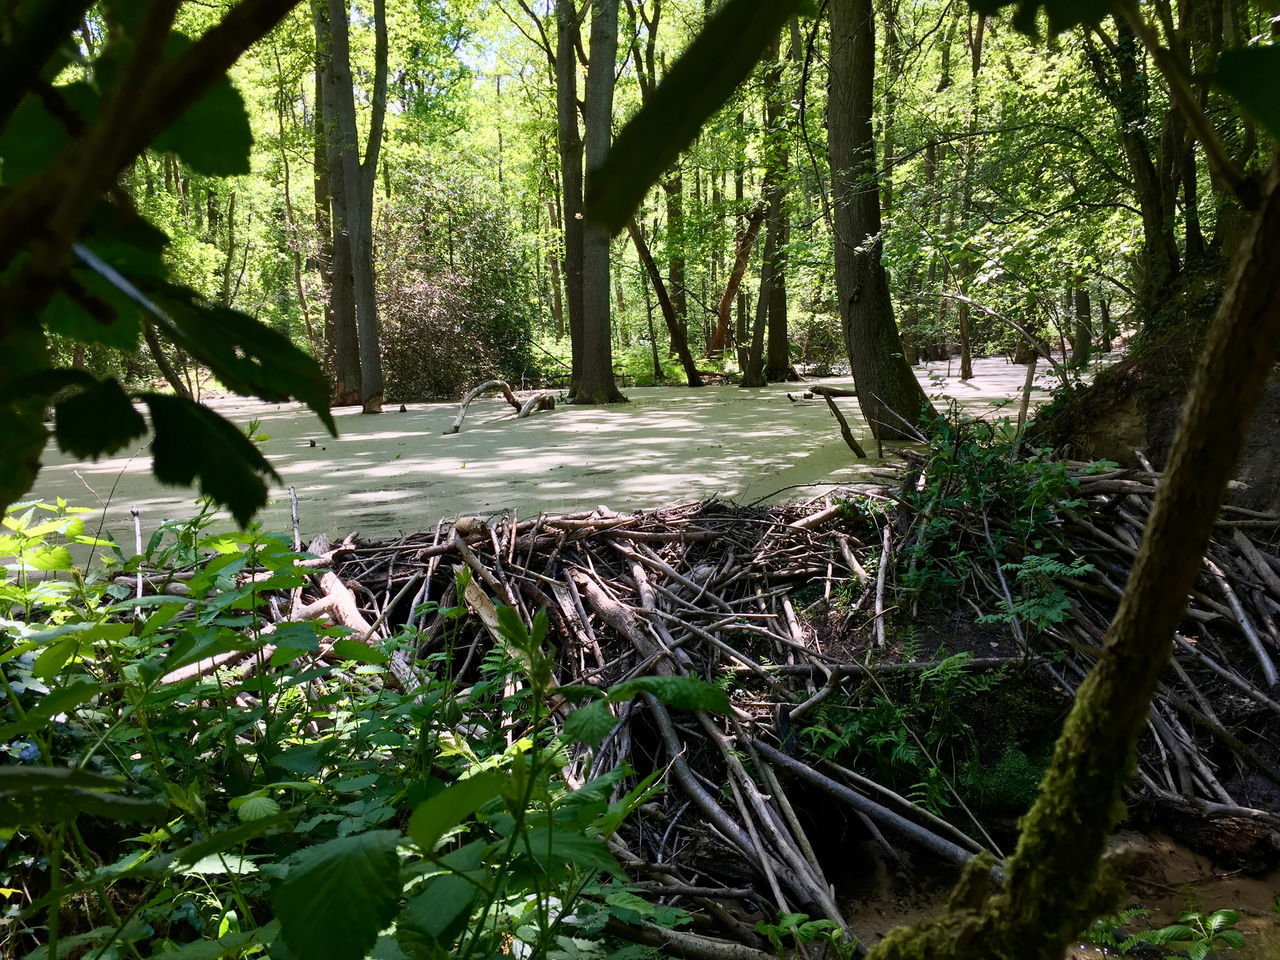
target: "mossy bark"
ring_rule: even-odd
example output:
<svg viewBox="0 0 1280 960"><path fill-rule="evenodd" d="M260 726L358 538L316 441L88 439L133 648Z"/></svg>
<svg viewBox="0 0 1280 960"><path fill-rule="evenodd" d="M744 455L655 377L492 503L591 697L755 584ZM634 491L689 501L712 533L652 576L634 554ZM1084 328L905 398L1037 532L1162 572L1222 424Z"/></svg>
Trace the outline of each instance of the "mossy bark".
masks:
<svg viewBox="0 0 1280 960"><path fill-rule="evenodd" d="M1243 447L1251 418L1280 347L1280 252L1280 166L1277 161L1268 174L1263 203L1233 265L1232 280L1212 325L1135 565L1098 663L1080 688L1033 809L1024 817L1018 847L1006 866L1007 884L980 904L974 881L981 865L968 873L968 892L961 890L943 917L892 932L869 953L872 960L962 960L1060 960L1069 941L1105 907L1110 885L1102 879L1102 861L1107 837L1121 811L1121 793L1132 772L1134 745L1147 717L1150 700L1171 652L1171 641L1198 572L1229 479Z"/></svg>

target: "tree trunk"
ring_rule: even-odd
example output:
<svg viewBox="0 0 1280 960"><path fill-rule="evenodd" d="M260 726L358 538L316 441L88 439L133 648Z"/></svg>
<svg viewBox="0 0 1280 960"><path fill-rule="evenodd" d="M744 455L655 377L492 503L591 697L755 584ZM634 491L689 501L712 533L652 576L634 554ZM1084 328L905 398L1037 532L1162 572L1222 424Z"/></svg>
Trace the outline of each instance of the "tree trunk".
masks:
<svg viewBox="0 0 1280 960"><path fill-rule="evenodd" d="M361 381L348 210L340 135L335 120L335 84L332 34L326 0L313 0L312 6L317 42L317 84L319 96L316 115L317 135L317 160L323 155L323 177L316 177L317 222L325 227L322 236L327 242L329 256L321 260L328 292L326 302L326 335L334 385L333 402L336 407L360 404Z"/></svg>
<svg viewBox="0 0 1280 960"><path fill-rule="evenodd" d="M878 440L910 437L910 428L921 420L922 411L934 412L905 358L893 313L886 273L881 262L881 221L872 126L875 34L871 0L830 0L831 46L829 82L829 146L835 228L835 269L844 339L864 416Z"/></svg>
<svg viewBox="0 0 1280 960"><path fill-rule="evenodd" d="M232 276L236 247L235 224L235 208L236 192L232 190L229 197L227 215L227 241L220 298L221 305L230 309L232 298Z"/></svg>
<svg viewBox="0 0 1280 960"><path fill-rule="evenodd" d="M946 915L891 932L869 953L869 960L1015 960L1060 960L1068 943L1102 910L1100 866L1107 839L1122 808L1122 791L1131 775L1135 745L1148 720L1151 698L1170 657L1173 637L1202 564L1219 509L1280 346L1280 286L1273 281L1280 272L1280 164L1274 163L1266 176L1260 208L1232 266L1230 284L1209 331L1162 480L1126 588L1095 667L1081 685L1032 810L1022 818L1018 847L1006 864L1005 886L983 902L982 874L991 864L982 857L966 876L964 896L954 896Z"/></svg>
<svg viewBox="0 0 1280 960"><path fill-rule="evenodd" d="M285 78L277 46L274 50L277 68L278 87L277 96L277 111L279 143L279 154L282 167L285 208L287 222L286 227L289 232L294 272L295 289L299 300L299 309L306 327L309 352L314 356L319 353L303 281L302 242L296 219L292 197L291 171L286 144L284 119L286 99Z"/></svg>
<svg viewBox="0 0 1280 960"><path fill-rule="evenodd" d="M339 137L351 252L358 348L361 376L359 395L363 413L380 413L384 397L384 384L380 353L380 335L373 258L372 205L385 114L388 52L385 0L374 0L373 18L375 31L374 73L369 134L363 162L359 157L353 77L349 57L349 30L346 0L328 0L332 59L333 93L330 104L332 119Z"/></svg>
<svg viewBox="0 0 1280 960"><path fill-rule="evenodd" d="M971 81L967 127L968 138L965 147L962 211L962 222L967 230L972 211L974 187L974 168L976 157L976 132L980 105L979 92L979 75L981 70L983 41L986 23L985 14L976 14L976 25L971 25L969 40L971 59ZM964 382L973 378L970 305L962 300L958 306L958 329L961 354L960 379ZM962 294L968 294L966 281L973 275L976 251L965 249L959 267L958 285Z"/></svg>
<svg viewBox="0 0 1280 960"><path fill-rule="evenodd" d="M790 235L790 215L786 201L786 187L789 168L789 132L787 128L787 104L781 82L782 64L778 62L768 73L766 83L767 94L766 121L770 139L769 156L779 198L777 209L771 214L768 229L772 237L770 280L768 307L768 340L763 379L774 382L797 379L791 364L787 309L786 250ZM797 90L791 99L799 103L801 92ZM766 250L770 250L769 237L766 237Z"/></svg>
<svg viewBox="0 0 1280 960"><path fill-rule="evenodd" d="M753 247L761 226L768 211L767 203L761 203L748 215L746 227L739 230L736 241L735 259L719 304L718 317L718 324L707 350L709 356L725 348L732 319L732 307L743 278L749 265Z"/></svg>
<svg viewBox="0 0 1280 960"><path fill-rule="evenodd" d="M1087 288L1077 282L1074 293L1074 303L1075 323L1072 347L1071 366L1081 369L1087 367L1090 355L1092 338L1090 297Z"/></svg>
<svg viewBox="0 0 1280 960"><path fill-rule="evenodd" d="M1153 150L1147 132L1154 126L1149 111L1148 85L1139 42L1121 18L1117 18L1117 37L1114 47L1115 77L1108 71L1098 50L1091 44L1087 47L1090 65L1102 91L1116 112L1119 123L1121 145L1129 165L1143 225L1144 243L1140 264L1139 295L1144 313L1149 316L1155 312L1180 269L1180 257L1174 232L1174 208L1183 151L1185 122L1176 110L1166 115L1158 156Z"/></svg>
<svg viewBox="0 0 1280 960"><path fill-rule="evenodd" d="M556 72L558 141L561 169L564 252L563 275L571 345L570 396L576 392L581 378L584 304L583 296L584 230L583 160L584 146L578 128L577 69L577 48L581 39L577 9L573 0L556 0L557 25Z"/></svg>
<svg viewBox="0 0 1280 960"><path fill-rule="evenodd" d="M142 322L144 338L154 361L162 376L178 396L192 399L191 391L183 381L178 372L169 361L164 351L163 346L150 320L144 318Z"/></svg>
<svg viewBox="0 0 1280 960"><path fill-rule="evenodd" d="M659 271L637 223L633 218L627 223L627 228L650 283L654 291L667 326L672 348L679 358L686 375L689 387L702 387L703 383L688 346L685 328L680 325L674 305L666 289Z"/></svg>
<svg viewBox="0 0 1280 960"><path fill-rule="evenodd" d="M767 382L764 373L764 360L765 332L776 269L778 236L777 231L771 227L767 232L761 260L761 270L756 311L747 357L747 362L742 368L742 387L763 387ZM766 177L766 188L769 195L769 219L774 222L781 216L782 200L782 187Z"/></svg>
<svg viewBox="0 0 1280 960"><path fill-rule="evenodd" d="M671 303L674 310L677 324L682 332L683 338L687 340L687 324L688 308L686 259L684 254L685 230L683 195L683 179L681 169L677 164L668 180L662 184L666 199L668 280ZM670 348L675 351L677 347L674 337Z"/></svg>
<svg viewBox="0 0 1280 960"><path fill-rule="evenodd" d="M552 310L555 327L555 337L557 341L563 338L565 330L563 291L559 263L559 259L553 250L547 253L548 268L552 290ZM546 205L550 224L555 225L559 221L552 201L547 201Z"/></svg>
<svg viewBox="0 0 1280 960"><path fill-rule="evenodd" d="M1113 333L1112 324L1110 316L1110 301L1107 297L1100 300L1100 320L1102 340L1101 348L1103 352L1108 353L1112 352L1113 346L1112 341Z"/></svg>
<svg viewBox="0 0 1280 960"><path fill-rule="evenodd" d="M604 227L588 221L583 232L583 262L582 277L583 305L581 377L573 403L612 403L624 400L615 383L612 367L612 340L610 306L610 236ZM585 116L585 156L588 171L596 169L602 164L610 143L617 49L617 0L592 0L592 16Z"/></svg>

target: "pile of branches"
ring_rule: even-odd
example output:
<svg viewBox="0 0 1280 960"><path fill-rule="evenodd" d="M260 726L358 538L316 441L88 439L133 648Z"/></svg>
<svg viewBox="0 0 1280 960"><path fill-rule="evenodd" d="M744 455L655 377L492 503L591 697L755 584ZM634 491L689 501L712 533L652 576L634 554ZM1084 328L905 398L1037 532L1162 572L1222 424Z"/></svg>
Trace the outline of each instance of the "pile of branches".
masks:
<svg viewBox="0 0 1280 960"><path fill-rule="evenodd" d="M731 684L731 713L671 715L657 700L643 695L617 710L619 721L598 750L582 752L563 772L572 786L625 762L641 774L663 770L671 787L613 840L615 852L640 890L684 907L738 945L766 948L741 904L767 904L780 913L802 912L848 930L827 875L831 863L804 825L815 804L846 809L893 863L914 849L959 865L995 845L981 829L975 837L864 774L800 755L792 731L828 699L853 697L864 678L910 675L936 667L935 661L906 658L885 624L922 603L901 584L894 569L924 522L950 521L957 542L979 553L992 539L987 515L954 509L948 518L922 511L901 489L884 486L834 494L798 506L738 507L714 501L621 516L605 508L564 516L463 518L429 532L381 542L312 542L313 584L271 604L279 621L326 616L369 641L412 630L418 650L394 655L390 679L411 692L443 661L459 686L476 682L485 655L502 642L494 604L513 606L527 625L541 609L549 614L557 683L608 687L636 676L681 674ZM1270 549L1280 518L1228 507L1224 511L1143 740L1132 798L1202 821L1245 856L1274 856L1280 825L1275 714L1280 714L1274 660L1279 655L1280 561ZM1065 707L1098 653L1130 568L1159 477L1152 472L1072 466L1068 471L1079 493L1049 533L1065 554L1091 563L1093 572L1069 580L1071 616L1040 631L1019 620L1007 576L995 556L964 600L978 613L1007 609L1009 625L992 628L1000 640L965 669L1009 667L1033 674ZM701 934L649 927L643 929L651 944L693 956L745 956ZM448 638L454 652L450 660L425 662ZM188 667L205 673L239 655ZM469 612L460 620L447 614L459 605Z"/></svg>

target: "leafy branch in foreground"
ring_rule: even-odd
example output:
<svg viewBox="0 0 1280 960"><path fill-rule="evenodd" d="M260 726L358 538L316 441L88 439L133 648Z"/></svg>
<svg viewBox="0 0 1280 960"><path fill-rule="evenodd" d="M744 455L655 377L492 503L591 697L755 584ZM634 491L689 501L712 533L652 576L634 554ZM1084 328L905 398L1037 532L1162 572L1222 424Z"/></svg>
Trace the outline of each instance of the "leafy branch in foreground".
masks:
<svg viewBox="0 0 1280 960"><path fill-rule="evenodd" d="M248 172L252 137L244 101L226 74L233 63L287 13L297 0L241 0L197 40L173 31L179 4L164 0L140 4L117 0L104 4L110 34L99 53L85 55L69 36L91 4L20 4L3 43L5 91L0 103L0 263L0 433L0 506L9 506L31 487L48 434L43 414L53 406L55 440L64 451L80 458L112 453L146 433L146 423L133 405L140 402L150 409L155 474L165 483L197 484L244 525L265 501L272 469L237 429L189 397L126 392L115 379L98 380L83 370L61 368L50 361L50 337L135 350L145 327L154 326L235 392L275 401L296 397L309 405L332 432L326 383L317 365L288 340L248 315L207 303L192 290L171 282L164 255L168 238L142 218L115 184L120 172L153 142L198 173L226 176ZM54 83L74 65L83 79Z"/></svg>

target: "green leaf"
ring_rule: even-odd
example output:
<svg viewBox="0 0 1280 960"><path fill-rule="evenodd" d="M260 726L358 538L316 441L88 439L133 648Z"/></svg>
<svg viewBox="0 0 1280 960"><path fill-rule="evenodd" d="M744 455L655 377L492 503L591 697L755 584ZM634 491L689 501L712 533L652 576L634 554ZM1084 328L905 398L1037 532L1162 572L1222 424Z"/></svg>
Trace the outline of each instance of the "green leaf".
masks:
<svg viewBox="0 0 1280 960"><path fill-rule="evenodd" d="M626 124L599 168L587 174L587 215L613 232L622 229L653 183L696 138L704 123L725 103L736 88L745 80L769 43L776 39L784 24L805 5L799 0L727 0L683 54L643 108Z"/></svg>
<svg viewBox="0 0 1280 960"><path fill-rule="evenodd" d="M279 935L279 924L275 920L266 925L250 931L229 933L215 940L199 940L174 949L159 950L150 956L156 960L220 960L225 957L237 957L254 955L247 949L257 945L269 945Z"/></svg>
<svg viewBox="0 0 1280 960"><path fill-rule="evenodd" d="M447 949L462 931L470 918L470 908L479 890L476 885L464 877L449 873L438 875L427 880L420 893L409 900L397 919L397 939L410 956L421 956L435 950Z"/></svg>
<svg viewBox="0 0 1280 960"><path fill-rule="evenodd" d="M333 646L333 652L343 659L368 664L382 664L388 661L389 657L383 652L357 640L346 639L334 641Z"/></svg>
<svg viewBox="0 0 1280 960"><path fill-rule="evenodd" d="M139 285L166 312L163 323L170 338L212 369L228 389L244 395L253 395L270 402L282 402L294 397L307 404L320 418L330 432L337 434L328 406L329 384L317 363L282 334L244 313L207 303L192 289L178 285L139 280Z"/></svg>
<svg viewBox="0 0 1280 960"><path fill-rule="evenodd" d="M49 546L23 552L17 566L26 570L55 571L66 571L72 569L73 561L70 552L66 547L58 546Z"/></svg>
<svg viewBox="0 0 1280 960"><path fill-rule="evenodd" d="M595 700L570 712L565 719L563 727L563 735L572 740L598 746L618 722L603 701Z"/></svg>
<svg viewBox="0 0 1280 960"><path fill-rule="evenodd" d="M528 830L529 847L535 860L549 868L567 864L609 873L625 880L625 875L603 839L554 826L536 826Z"/></svg>
<svg viewBox="0 0 1280 960"><path fill-rule="evenodd" d="M38 175L71 140L66 125L46 109L40 98L33 94L29 94L20 101L0 135L0 176L7 186ZM91 123L97 116L98 99L93 87L82 81L53 88L54 94L72 111Z"/></svg>
<svg viewBox="0 0 1280 960"><path fill-rule="evenodd" d="M258 873L258 867L251 861L237 854L211 854L204 857L182 870L183 874L204 876L211 875L225 876L230 874L239 875Z"/></svg>
<svg viewBox="0 0 1280 960"><path fill-rule="evenodd" d="M255 796L245 799L236 810L238 816L242 822L252 822L274 817L280 813L280 805L271 797Z"/></svg>
<svg viewBox="0 0 1280 960"><path fill-rule="evenodd" d="M451 785L437 795L418 805L411 817L406 831L425 853L431 853L442 836L490 800L500 795L505 779L504 773L494 770L486 770Z"/></svg>
<svg viewBox="0 0 1280 960"><path fill-rule="evenodd" d="M22 720L0 726L0 741L9 741L24 733L46 726L52 717L68 712L91 699L98 694L108 692L113 687L91 682L65 682L55 688L32 708Z"/></svg>
<svg viewBox="0 0 1280 960"><path fill-rule="evenodd" d="M1280 43L1225 51L1219 58L1214 78L1214 85L1237 101L1243 111L1264 126L1273 137L1280 137L1280 96L1276 95L1280 87Z"/></svg>
<svg viewBox="0 0 1280 960"><path fill-rule="evenodd" d="M125 781L71 768L31 767L0 767L0 827L18 827L35 823L48 824L72 820L83 813L124 821L160 822L166 818L167 806L149 797L133 796L120 791L134 791L134 785Z"/></svg>
<svg viewBox="0 0 1280 960"><path fill-rule="evenodd" d="M60 449L78 458L95 458L102 454L112 454L146 433L146 423L116 380L113 378L97 382L57 403L55 435Z"/></svg>
<svg viewBox="0 0 1280 960"><path fill-rule="evenodd" d="M99 945L112 938L116 943L123 942L127 943L139 940L146 936L152 929L137 917L126 923L123 929L119 931L115 925L103 925L86 932L59 939L56 954L58 960L72 956L85 956L80 951L81 947ZM24 956L22 960L47 960L51 957L47 945L42 945Z"/></svg>
<svg viewBox="0 0 1280 960"><path fill-rule="evenodd" d="M218 832L205 839L189 845L178 852L175 857L178 863L189 865L197 863L205 857L240 845L265 834L273 827L287 825L292 819L291 814L281 814L275 818L257 820L245 823L231 829Z"/></svg>
<svg viewBox="0 0 1280 960"><path fill-rule="evenodd" d="M49 646L37 657L32 669L32 674L40 679L48 681L54 678L76 652L80 645L80 637L73 635L69 635Z"/></svg>
<svg viewBox="0 0 1280 960"><path fill-rule="evenodd" d="M327 960L361 960L396 914L402 887L397 847L400 837L399 831L383 830L339 838L301 851L291 859L288 874L276 887L271 898L284 940L292 955L302 958L323 957Z"/></svg>
<svg viewBox="0 0 1280 960"><path fill-rule="evenodd" d="M729 700L726 692L715 686L693 677L651 677L638 678L617 685L610 689L608 700L612 702L625 702L639 693L649 693L668 706L681 710L705 710L723 713L729 711Z"/></svg>
<svg viewBox="0 0 1280 960"><path fill-rule="evenodd" d="M196 173L212 176L237 176L251 173L250 156L253 140L249 117L243 99L227 76L221 76L201 99L194 103L154 141L153 147L160 152L173 152ZM190 39L180 34L172 34L165 45L168 58L175 59L184 54L191 45Z"/></svg>
<svg viewBox="0 0 1280 960"><path fill-rule="evenodd" d="M150 409L154 435L152 443L154 473L162 483L189 486L198 480L201 492L228 509L242 528L267 501L267 488L264 477L279 481L278 476L257 448L234 426L208 408L187 398L146 392L140 396Z"/></svg>

